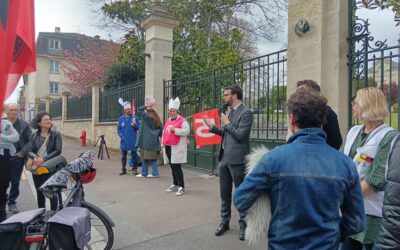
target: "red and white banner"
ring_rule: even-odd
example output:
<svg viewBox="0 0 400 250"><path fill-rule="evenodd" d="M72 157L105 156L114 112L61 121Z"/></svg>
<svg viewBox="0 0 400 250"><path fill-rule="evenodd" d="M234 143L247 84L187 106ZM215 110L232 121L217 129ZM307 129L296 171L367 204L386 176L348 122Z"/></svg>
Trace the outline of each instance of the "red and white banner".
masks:
<svg viewBox="0 0 400 250"><path fill-rule="evenodd" d="M220 123L218 109L212 109L214 110L210 110L202 112L197 113L193 115L194 131L196 146L204 146L209 145L220 144L222 138L218 135L209 132L209 128L208 127L204 122L204 117L208 117L209 120L211 124L215 125L216 127L220 127Z"/></svg>
<svg viewBox="0 0 400 250"><path fill-rule="evenodd" d="M0 0L0 110L2 110L3 103L11 94L17 85L21 75L35 71L36 67L36 50L34 36L35 36L34 27L34 0Z"/></svg>

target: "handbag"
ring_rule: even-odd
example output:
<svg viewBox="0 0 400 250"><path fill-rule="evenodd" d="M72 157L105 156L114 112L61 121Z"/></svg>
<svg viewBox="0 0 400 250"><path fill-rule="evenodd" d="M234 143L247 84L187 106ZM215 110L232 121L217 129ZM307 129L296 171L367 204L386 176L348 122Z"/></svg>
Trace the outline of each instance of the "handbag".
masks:
<svg viewBox="0 0 400 250"><path fill-rule="evenodd" d="M45 155L46 151L46 146L49 136L48 134L45 140L39 149L36 155L42 157ZM33 165L33 159L29 157L25 165L25 168L30 171L34 172L37 168L38 167ZM36 140L36 137L35 138ZM34 143L34 140L33 141Z"/></svg>

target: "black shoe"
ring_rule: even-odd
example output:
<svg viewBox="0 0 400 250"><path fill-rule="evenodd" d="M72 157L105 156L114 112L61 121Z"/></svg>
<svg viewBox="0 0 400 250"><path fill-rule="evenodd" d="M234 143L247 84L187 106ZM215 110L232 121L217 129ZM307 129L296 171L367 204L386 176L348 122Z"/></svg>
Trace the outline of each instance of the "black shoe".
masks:
<svg viewBox="0 0 400 250"><path fill-rule="evenodd" d="M126 175L126 170L122 170L121 174L120 172L119 175Z"/></svg>
<svg viewBox="0 0 400 250"><path fill-rule="evenodd" d="M246 228L242 226L240 227L239 236L239 240L244 241L245 239L245 230Z"/></svg>
<svg viewBox="0 0 400 250"><path fill-rule="evenodd" d="M224 233L230 229L229 226L229 224L227 224L221 223L216 230L215 233L216 236L220 236L224 234Z"/></svg>

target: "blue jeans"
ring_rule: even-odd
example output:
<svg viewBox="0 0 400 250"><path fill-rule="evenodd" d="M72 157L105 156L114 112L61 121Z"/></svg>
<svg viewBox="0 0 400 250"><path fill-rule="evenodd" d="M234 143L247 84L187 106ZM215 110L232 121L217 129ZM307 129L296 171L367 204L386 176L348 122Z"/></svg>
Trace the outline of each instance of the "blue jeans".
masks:
<svg viewBox="0 0 400 250"><path fill-rule="evenodd" d="M148 174L148 162L151 162L152 164L152 175L155 176L159 176L157 161L158 160L142 160L142 170L141 175L143 176L147 176Z"/></svg>
<svg viewBox="0 0 400 250"><path fill-rule="evenodd" d="M122 170L126 170L126 166L127 156L128 151L123 150L121 149L122 156L121 161ZM130 151L131 153L131 157L133 164L132 169L137 169L138 166L137 153L136 151Z"/></svg>
<svg viewBox="0 0 400 250"><path fill-rule="evenodd" d="M19 187L20 183L21 176L24 164L24 158L22 158L14 156L10 160L10 165L11 171L10 169L11 176L10 183L11 181L11 186L9 191L8 200L8 204L16 204L16 201L20 193Z"/></svg>

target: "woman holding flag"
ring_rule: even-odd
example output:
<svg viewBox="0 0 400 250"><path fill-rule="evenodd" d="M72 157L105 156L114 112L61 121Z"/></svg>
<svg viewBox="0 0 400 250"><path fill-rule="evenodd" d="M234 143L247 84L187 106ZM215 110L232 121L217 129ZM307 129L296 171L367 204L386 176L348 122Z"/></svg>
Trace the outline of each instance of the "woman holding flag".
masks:
<svg viewBox="0 0 400 250"><path fill-rule="evenodd" d="M185 118L179 115L179 111L180 101L178 97L174 100L170 98L169 105L169 117L165 123L163 132L162 143L165 147L164 154L164 162L167 163L169 162L171 167L172 173L173 183L165 192L176 192L176 196L181 196L186 192L184 182L184 177L182 169L181 164L187 162L187 137L190 132L190 127L188 123Z"/></svg>

